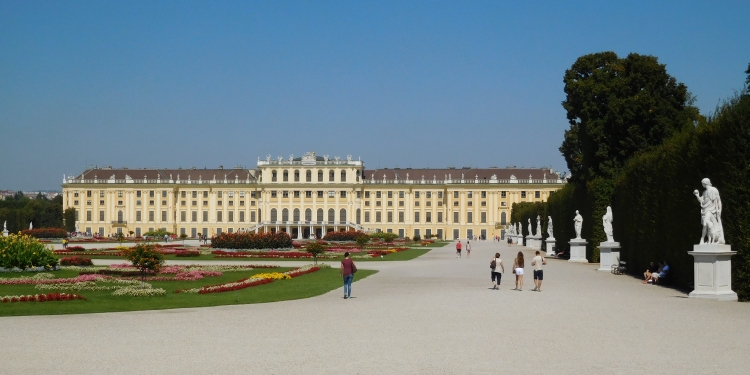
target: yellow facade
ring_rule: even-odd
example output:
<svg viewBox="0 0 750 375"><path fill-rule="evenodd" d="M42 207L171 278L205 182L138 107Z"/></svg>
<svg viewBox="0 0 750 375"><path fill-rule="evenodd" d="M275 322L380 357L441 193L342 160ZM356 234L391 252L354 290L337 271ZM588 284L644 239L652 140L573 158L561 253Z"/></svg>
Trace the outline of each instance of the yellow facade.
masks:
<svg viewBox="0 0 750 375"><path fill-rule="evenodd" d="M361 160L320 158L309 152L301 158L259 160L256 169L183 169L173 170L92 168L78 176L65 178L62 186L64 207L76 209L78 230L107 236L118 232L140 234L160 228L179 234L185 233L190 237L240 231L263 232L285 231L295 238L321 237L328 231L355 230L392 232L402 236L436 236L447 238L500 235L504 225L509 222L512 203L545 201L551 193L562 187L564 181L554 171L547 169L488 168L484 169L389 169L367 170Z"/></svg>

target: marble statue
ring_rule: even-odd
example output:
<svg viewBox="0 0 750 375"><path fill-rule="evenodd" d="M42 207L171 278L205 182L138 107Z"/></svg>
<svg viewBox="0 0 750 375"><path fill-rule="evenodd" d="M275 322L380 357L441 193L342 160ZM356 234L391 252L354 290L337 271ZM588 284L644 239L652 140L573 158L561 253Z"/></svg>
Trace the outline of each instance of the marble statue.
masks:
<svg viewBox="0 0 750 375"><path fill-rule="evenodd" d="M554 238L553 231L553 222L551 216L548 216L548 226L547 231L549 240Z"/></svg>
<svg viewBox="0 0 750 375"><path fill-rule="evenodd" d="M602 221L603 219L603 225L604 231L607 237L607 241L605 242L615 242L613 236L613 229L612 224L613 220L612 211L610 206L607 207L607 212L603 216Z"/></svg>
<svg viewBox="0 0 750 375"><path fill-rule="evenodd" d="M530 218L528 220L528 234L529 236L533 236L532 226Z"/></svg>
<svg viewBox="0 0 750 375"><path fill-rule="evenodd" d="M31 221L29 225L29 230L32 230L33 228L33 224Z"/></svg>
<svg viewBox="0 0 750 375"><path fill-rule="evenodd" d="M4 221L4 231L7 230L7 221L8 220Z"/></svg>
<svg viewBox="0 0 750 375"><path fill-rule="evenodd" d="M581 239L581 232L583 219L578 210L576 210L576 215L574 218L574 224L576 235L576 239Z"/></svg>
<svg viewBox="0 0 750 375"><path fill-rule="evenodd" d="M537 219L537 226L535 234L535 237L540 237L541 235L541 230L540 217L538 214Z"/></svg>
<svg viewBox="0 0 750 375"><path fill-rule="evenodd" d="M722 204L718 190L712 186L709 178L704 178L701 182L705 190L701 197L697 188L693 193L697 198L701 206L701 211L702 235L699 244L725 244L723 229L721 218Z"/></svg>

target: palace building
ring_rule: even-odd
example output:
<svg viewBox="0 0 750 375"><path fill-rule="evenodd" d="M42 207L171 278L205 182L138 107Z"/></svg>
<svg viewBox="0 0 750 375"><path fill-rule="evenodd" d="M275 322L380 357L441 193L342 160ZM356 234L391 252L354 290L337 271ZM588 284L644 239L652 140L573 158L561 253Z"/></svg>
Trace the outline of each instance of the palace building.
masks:
<svg viewBox="0 0 750 375"><path fill-rule="evenodd" d="M258 233L283 231L298 239L324 236L329 231L359 230L369 232L380 231L396 233L401 237L419 235L423 237L454 238L491 237L500 234L509 221L512 203L544 201L565 182L555 170L531 168L469 168L423 169L401 168L366 169L362 160L321 157L310 152L299 158L258 159L256 168L210 169L138 169L103 167L91 168L76 176L63 177L63 207L76 209L77 230L106 236L119 232L138 235L160 228L178 234L213 236L225 232L245 231Z"/></svg>

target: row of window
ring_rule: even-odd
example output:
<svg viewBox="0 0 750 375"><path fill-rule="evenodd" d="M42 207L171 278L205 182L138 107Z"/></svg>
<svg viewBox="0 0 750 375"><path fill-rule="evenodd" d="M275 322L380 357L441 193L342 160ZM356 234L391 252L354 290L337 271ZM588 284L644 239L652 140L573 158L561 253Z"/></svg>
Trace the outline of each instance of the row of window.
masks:
<svg viewBox="0 0 750 375"><path fill-rule="evenodd" d="M282 173L282 182L290 182L290 175L288 170L284 170ZM300 170L294 170L293 175L293 182L300 182ZM271 182L278 182L278 172L275 170L271 170ZM305 174L305 182L312 182L312 170L307 170ZM347 178L347 174L345 170L340 171L340 182L346 182ZM324 175L323 171L317 171L317 182L324 182ZM331 170L328 174L328 182L335 182L335 172ZM356 181L359 181L360 177L360 173L358 170L356 173Z"/></svg>

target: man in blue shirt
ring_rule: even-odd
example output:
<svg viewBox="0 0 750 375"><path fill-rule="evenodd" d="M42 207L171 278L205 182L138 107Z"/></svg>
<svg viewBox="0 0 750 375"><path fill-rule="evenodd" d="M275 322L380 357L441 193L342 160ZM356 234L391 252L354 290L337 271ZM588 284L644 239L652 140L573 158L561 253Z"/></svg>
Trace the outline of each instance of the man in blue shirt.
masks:
<svg viewBox="0 0 750 375"><path fill-rule="evenodd" d="M653 282L654 285L658 284L660 279L667 277L670 268L667 262L663 260L663 265L664 265L660 272L652 274L652 278Z"/></svg>

